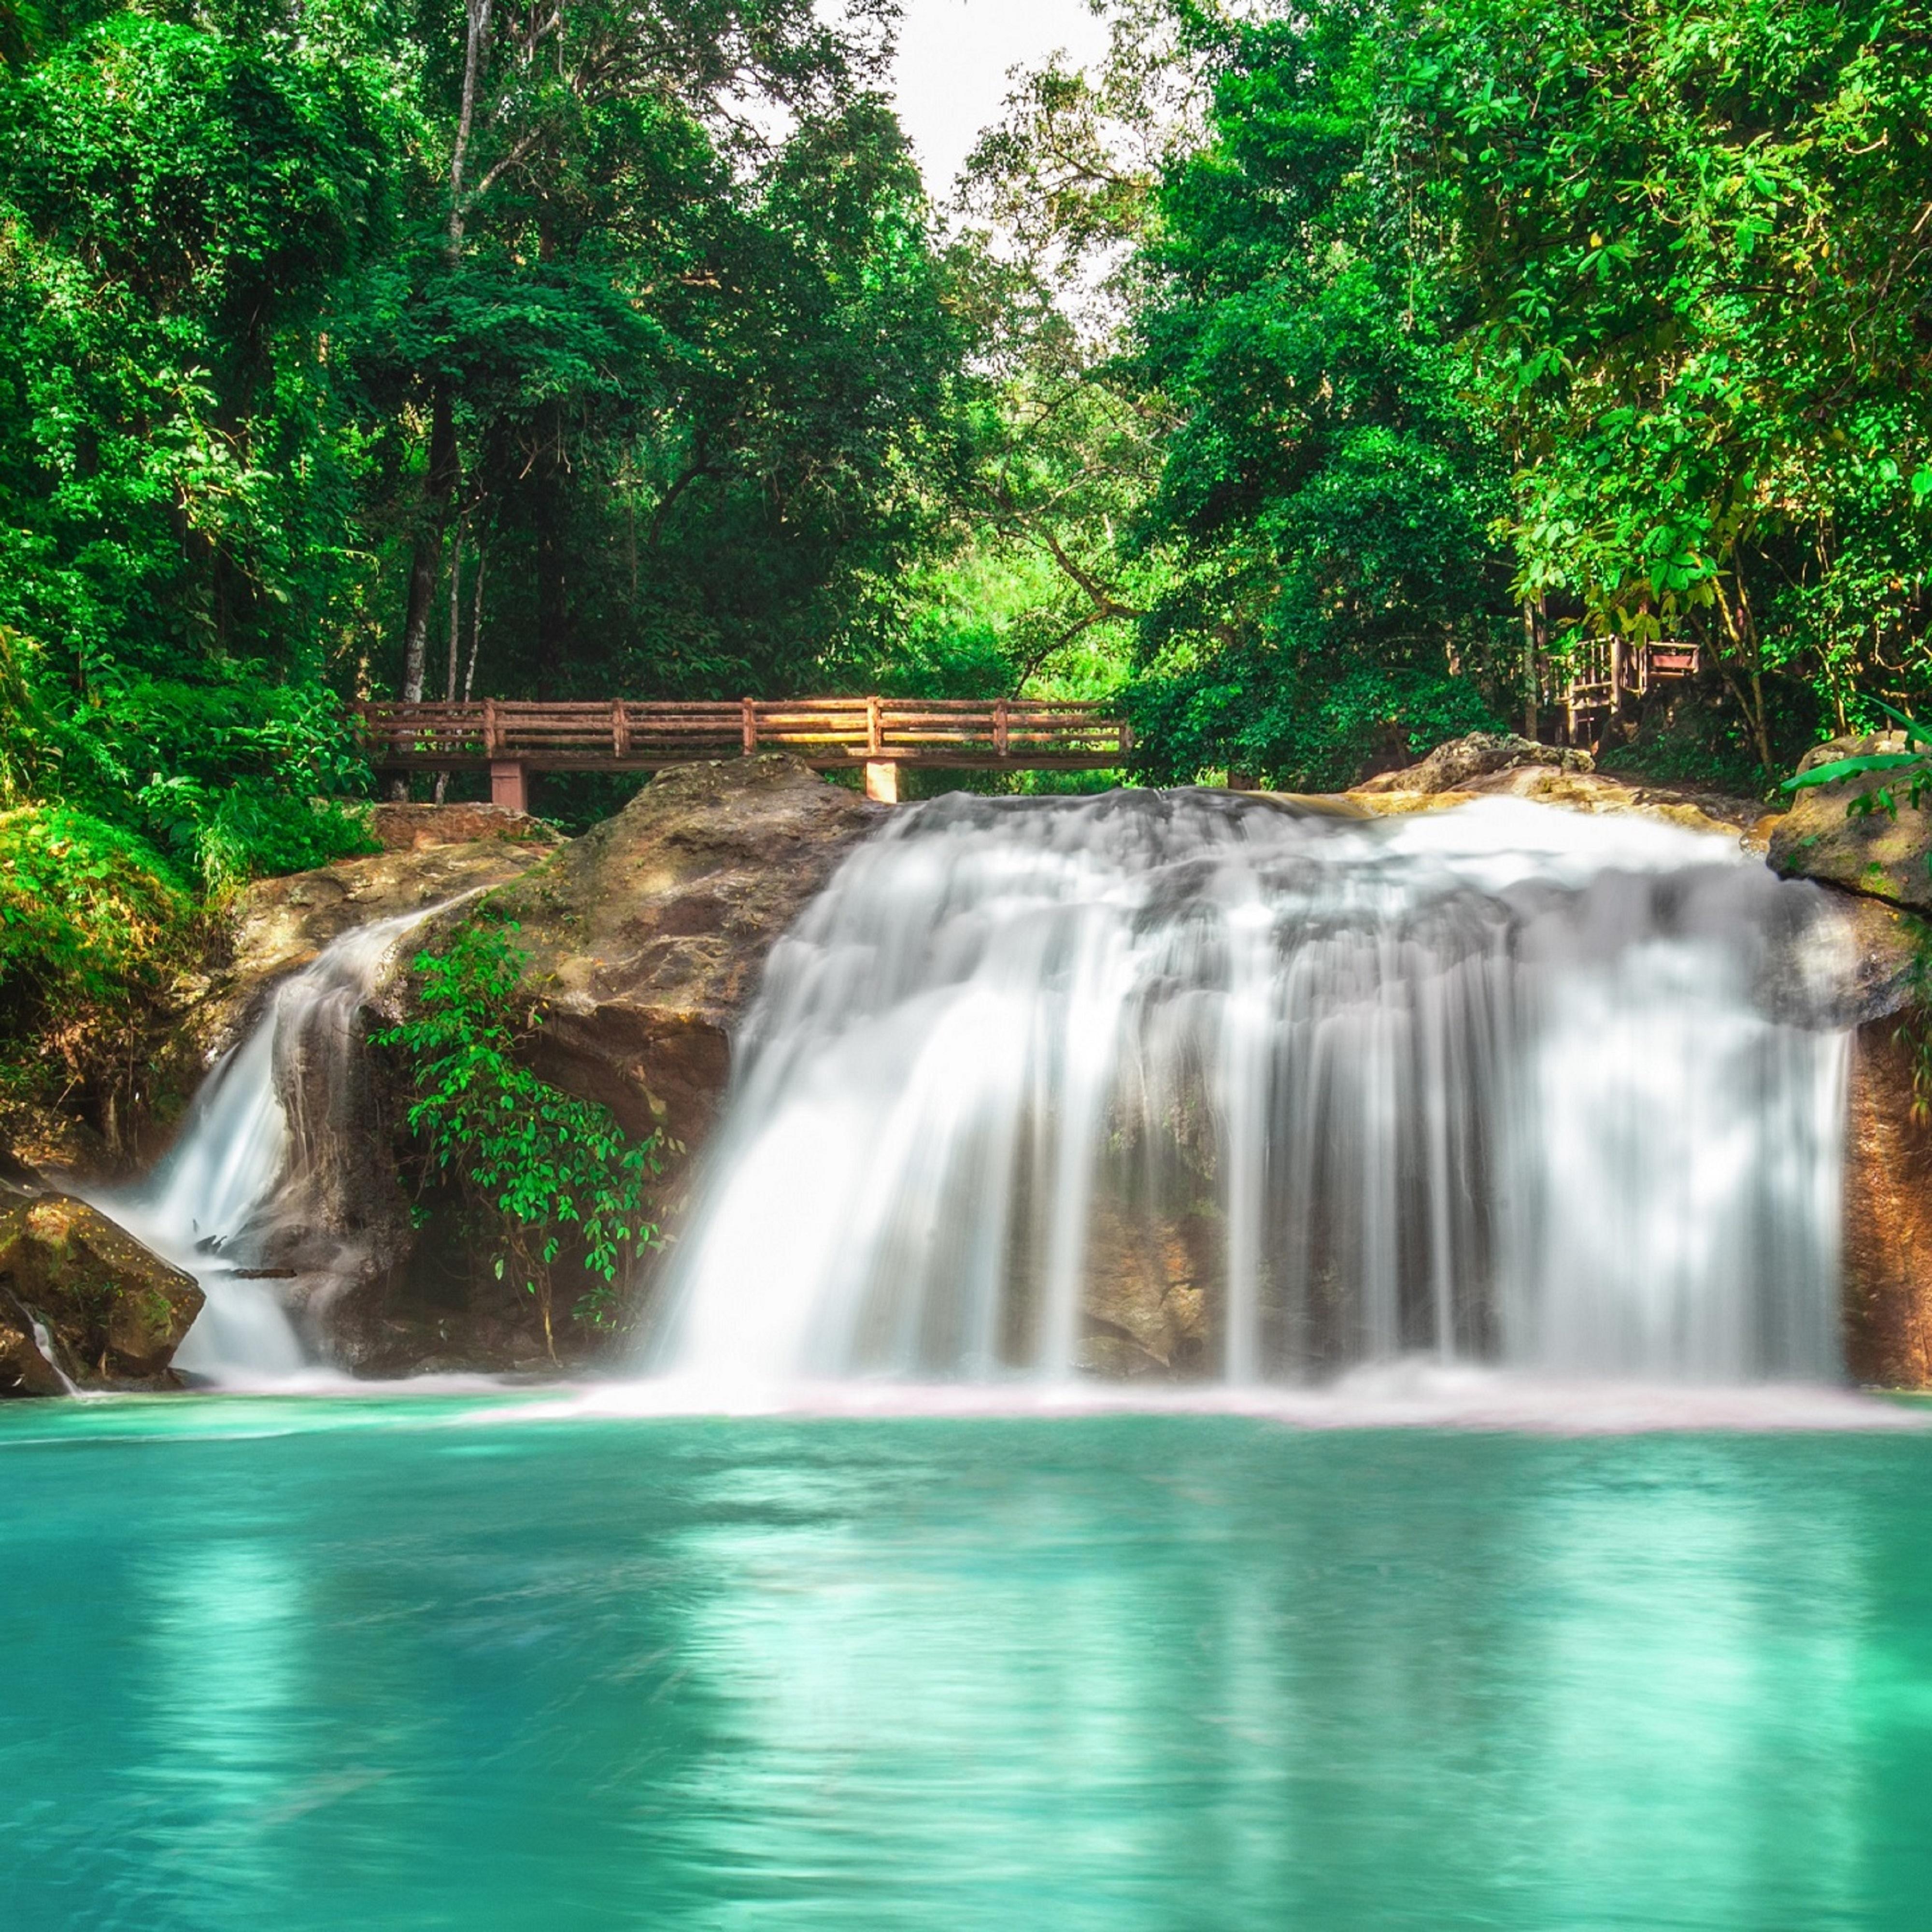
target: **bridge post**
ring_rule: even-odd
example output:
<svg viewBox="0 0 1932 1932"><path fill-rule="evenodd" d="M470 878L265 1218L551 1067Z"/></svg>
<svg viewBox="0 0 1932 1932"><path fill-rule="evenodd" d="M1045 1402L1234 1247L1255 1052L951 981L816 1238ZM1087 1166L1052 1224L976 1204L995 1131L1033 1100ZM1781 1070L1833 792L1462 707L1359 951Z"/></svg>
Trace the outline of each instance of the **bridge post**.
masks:
<svg viewBox="0 0 1932 1932"><path fill-rule="evenodd" d="M519 760L492 759L489 765L492 803L520 812L527 812L527 784L526 766Z"/></svg>
<svg viewBox="0 0 1932 1932"><path fill-rule="evenodd" d="M868 760L864 766L866 797L873 802L895 805L898 802L898 766L896 761L889 760Z"/></svg>

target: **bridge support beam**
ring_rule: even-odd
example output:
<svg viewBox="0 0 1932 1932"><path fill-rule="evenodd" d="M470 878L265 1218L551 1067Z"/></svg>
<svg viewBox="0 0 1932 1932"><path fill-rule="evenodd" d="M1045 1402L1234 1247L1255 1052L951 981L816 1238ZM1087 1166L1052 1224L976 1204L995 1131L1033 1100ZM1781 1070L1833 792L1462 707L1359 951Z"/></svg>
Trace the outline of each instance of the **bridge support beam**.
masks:
<svg viewBox="0 0 1932 1932"><path fill-rule="evenodd" d="M885 760L866 761L864 769L865 796L870 801L896 805L898 801L898 764L894 760Z"/></svg>
<svg viewBox="0 0 1932 1932"><path fill-rule="evenodd" d="M526 767L519 760L491 760L489 767L492 803L520 812L528 811Z"/></svg>

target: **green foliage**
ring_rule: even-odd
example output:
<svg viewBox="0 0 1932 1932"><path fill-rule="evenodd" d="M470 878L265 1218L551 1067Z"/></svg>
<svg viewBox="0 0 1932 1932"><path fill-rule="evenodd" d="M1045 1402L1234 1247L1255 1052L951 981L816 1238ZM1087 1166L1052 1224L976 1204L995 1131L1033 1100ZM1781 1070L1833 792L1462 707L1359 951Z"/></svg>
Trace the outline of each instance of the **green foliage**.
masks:
<svg viewBox="0 0 1932 1932"><path fill-rule="evenodd" d="M1780 764L1769 682L1802 678L1844 723L1858 688L1920 688L1929 676L1922 558L1932 478L1932 336L1926 327L1921 214L1932 196L1926 9L1882 0L1795 9L1771 0L1688 0L1639 11L1591 0L1445 0L1388 16L1390 148L1438 223L1445 264L1482 303L1465 340L1471 381L1510 453L1516 472L1508 529L1522 595L1559 601L1590 631L1697 637L1750 725L1764 780Z"/></svg>
<svg viewBox="0 0 1932 1932"><path fill-rule="evenodd" d="M152 849L123 829L66 806L22 804L0 809L0 1064L4 1084L46 1100L82 1088L98 1100L124 1100L138 1078L144 1003L155 998L184 961L193 930L193 901Z"/></svg>
<svg viewBox="0 0 1932 1932"><path fill-rule="evenodd" d="M565 1094L535 1076L514 1056L536 1019L518 998L524 955L513 943L518 928L484 914L459 928L441 951L423 951L412 962L418 979L416 1010L399 1024L375 1035L375 1044L400 1051L412 1094L406 1118L428 1170L452 1178L486 1220L496 1278L514 1278L539 1301L547 1340L550 1338L553 1270L560 1259L580 1265L590 1281L574 1313L594 1327L608 1323L620 1263L656 1237L644 1216L645 1178L658 1170L656 1136L640 1141L626 1135L607 1108Z"/></svg>
<svg viewBox="0 0 1932 1932"><path fill-rule="evenodd" d="M1181 780L1216 766L1298 788L1348 783L1380 755L1423 748L1443 732L1494 724L1509 697L1515 645L1505 559L1490 532L1506 503L1506 468L1490 428L1465 393L1456 347L1468 294L1444 274L1430 236L1383 151L1376 72L1387 16L1377 8L1333 4L1226 36L1219 51L1208 137L1198 153L1171 164L1160 194L1160 220L1143 251L1152 289L1138 320L1143 365L1179 413L1142 540L1165 547L1173 571L1144 625L1132 700L1154 775Z"/></svg>

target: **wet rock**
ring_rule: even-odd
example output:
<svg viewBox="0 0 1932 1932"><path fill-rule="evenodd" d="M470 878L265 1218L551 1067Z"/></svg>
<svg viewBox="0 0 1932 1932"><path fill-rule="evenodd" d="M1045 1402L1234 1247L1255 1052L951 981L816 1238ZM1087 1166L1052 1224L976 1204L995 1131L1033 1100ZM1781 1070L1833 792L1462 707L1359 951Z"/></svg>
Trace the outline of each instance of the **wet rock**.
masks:
<svg viewBox="0 0 1932 1932"><path fill-rule="evenodd" d="M823 781L793 758L774 753L746 760L680 766L660 773L616 816L592 829L494 898L518 923L530 958L524 982L544 1020L531 1050L535 1070L560 1088L606 1105L633 1133L660 1129L688 1144L709 1128L729 1075L731 1030L756 991L766 954L854 844L877 826L889 809Z"/></svg>
<svg viewBox="0 0 1932 1932"><path fill-rule="evenodd" d="M8 1296L0 1294L0 1399L58 1396L68 1393L68 1384L40 1348L32 1318Z"/></svg>
<svg viewBox="0 0 1932 1932"><path fill-rule="evenodd" d="M1202 1370L1209 1348L1205 1284L1220 1276L1215 1230L1205 1215L1176 1215L1151 1220L1106 1204L1097 1212L1091 1232L1078 1366L1111 1377L1143 1375L1183 1376Z"/></svg>
<svg viewBox="0 0 1932 1932"><path fill-rule="evenodd" d="M54 1361L82 1388L149 1388L174 1386L169 1364L203 1304L202 1290L190 1277L167 1264L87 1204L62 1195L48 1195L0 1211L0 1310L25 1319L29 1342L35 1319L50 1332ZM24 1378L33 1372L15 1346L10 1356ZM21 1386L16 1393L47 1393Z"/></svg>
<svg viewBox="0 0 1932 1932"><path fill-rule="evenodd" d="M1593 770L1593 760L1587 752L1550 746L1510 733L1476 732L1438 746L1416 764L1363 781L1351 795L1405 794L1425 796L1466 790L1474 780L1528 767L1587 774Z"/></svg>
<svg viewBox="0 0 1932 1932"><path fill-rule="evenodd" d="M1513 796L1573 811L1644 817L1690 830L1732 837L1748 850L1762 850L1776 820L1761 802L1696 788L1641 784L1582 769L1526 763L1468 776L1448 788L1432 790L1385 787L1378 781L1342 796L1358 808L1379 815L1450 808L1482 796Z"/></svg>
<svg viewBox="0 0 1932 1932"><path fill-rule="evenodd" d="M1921 924L1916 917L1876 900L1828 887L1820 888L1841 936L1842 959L1838 968L1839 986L1828 1004L1833 1024L1862 1026L1900 1012L1915 998L1919 950L1924 943Z"/></svg>
<svg viewBox="0 0 1932 1932"><path fill-rule="evenodd" d="M239 1035L266 987L313 959L330 941L354 928L507 884L555 850L562 841L547 826L509 814L537 830L526 835L416 844L304 872L256 882L238 896L231 915L226 957L196 1006L190 1022L206 1060L211 1060ZM418 807L390 809L476 811L482 808Z"/></svg>
<svg viewBox="0 0 1932 1932"><path fill-rule="evenodd" d="M1847 808L1879 788L1885 775L1872 773L1798 791L1772 834L1767 857L1774 868L1785 875L1816 879L1919 911L1932 911L1932 800L1918 808L1912 806L1909 782L1889 788L1895 809L1852 814ZM1839 739L1814 748L1800 764L1801 772L1838 757L1904 749L1904 734L1895 733L1869 737Z"/></svg>
<svg viewBox="0 0 1932 1932"><path fill-rule="evenodd" d="M1845 1343L1847 1366L1856 1380L1875 1386L1920 1389L1932 1387L1932 1126L1913 1118L1916 1049L1895 1019L1886 1018L1862 1027L1854 1042L1847 1131L1844 1258Z"/></svg>

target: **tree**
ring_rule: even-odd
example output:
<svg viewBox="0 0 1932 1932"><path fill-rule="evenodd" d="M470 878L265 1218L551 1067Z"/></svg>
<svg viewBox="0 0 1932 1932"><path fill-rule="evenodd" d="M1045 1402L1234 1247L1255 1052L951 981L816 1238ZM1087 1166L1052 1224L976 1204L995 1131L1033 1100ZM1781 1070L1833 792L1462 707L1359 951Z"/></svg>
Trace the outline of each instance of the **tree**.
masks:
<svg viewBox="0 0 1932 1932"><path fill-rule="evenodd" d="M1143 261L1150 290L1138 319L1141 367L1179 418L1141 540L1168 552L1173 580L1143 626L1132 700L1154 772L1182 780L1213 766L1310 789L1348 783L1379 754L1401 759L1454 732L1496 722L1511 693L1515 646L1508 559L1490 533L1508 500L1499 439L1462 390L1458 349L1471 295L1446 274L1436 221L1387 142L1383 8L1344 1L1277 22L1222 28L1214 48L1211 140L1166 172Z"/></svg>
<svg viewBox="0 0 1932 1932"><path fill-rule="evenodd" d="M1873 0L1798 10L1762 0L1688 0L1656 8L1448 0L1389 16L1400 70L1398 157L1438 209L1449 271L1483 305L1468 334L1472 385L1517 457L1509 530L1522 594L1565 599L1582 632L1696 635L1720 673L1766 779L1810 736L1804 680L1841 730L1868 685L1899 696L1926 682L1925 513L1932 499L1932 76L1925 8Z"/></svg>

